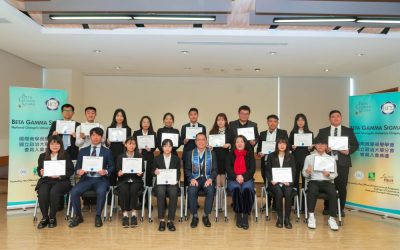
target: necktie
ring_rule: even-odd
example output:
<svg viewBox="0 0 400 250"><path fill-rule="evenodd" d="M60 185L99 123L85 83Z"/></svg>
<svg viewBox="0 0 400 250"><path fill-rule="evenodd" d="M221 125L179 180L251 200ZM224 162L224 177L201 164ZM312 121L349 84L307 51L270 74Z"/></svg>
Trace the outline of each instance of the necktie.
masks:
<svg viewBox="0 0 400 250"><path fill-rule="evenodd" d="M194 123L193 125L192 123L192 127L195 127Z"/></svg>
<svg viewBox="0 0 400 250"><path fill-rule="evenodd" d="M97 156L96 151L96 147L92 147L92 151L91 156Z"/></svg>
<svg viewBox="0 0 400 250"><path fill-rule="evenodd" d="M338 129L337 126L334 130L334 136L338 136Z"/></svg>
<svg viewBox="0 0 400 250"><path fill-rule="evenodd" d="M64 147L64 151L65 150L70 146L71 146L70 139L70 135L66 134L63 134L62 138Z"/></svg>

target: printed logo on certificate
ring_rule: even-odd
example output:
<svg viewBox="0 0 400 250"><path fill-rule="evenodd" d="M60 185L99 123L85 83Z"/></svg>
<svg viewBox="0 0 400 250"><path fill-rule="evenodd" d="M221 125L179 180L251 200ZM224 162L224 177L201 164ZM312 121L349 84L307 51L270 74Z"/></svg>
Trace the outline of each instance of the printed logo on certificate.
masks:
<svg viewBox="0 0 400 250"><path fill-rule="evenodd" d="M335 161L335 157L329 156L321 156L317 155L316 157L315 155L314 166L314 171L323 171L334 172Z"/></svg>
<svg viewBox="0 0 400 250"><path fill-rule="evenodd" d="M294 145L300 147L307 147L312 146L312 139L313 141L312 134L310 133L305 133L301 134L299 133L295 133L294 136Z"/></svg>
<svg viewBox="0 0 400 250"><path fill-rule="evenodd" d="M274 141L262 141L262 147L261 152L262 154L266 154L266 155L270 154L274 152L276 148L276 142Z"/></svg>
<svg viewBox="0 0 400 250"><path fill-rule="evenodd" d="M293 178L292 177L292 170L291 168L287 168L273 167L272 170L272 182L277 182L281 183L288 182L292 182Z"/></svg>
<svg viewBox="0 0 400 250"><path fill-rule="evenodd" d="M123 173L134 174L142 173L142 158L123 158L122 165L122 171Z"/></svg>
<svg viewBox="0 0 400 250"><path fill-rule="evenodd" d="M250 127L246 128L238 128L237 133L238 131L238 135L243 135L246 139L250 141L251 140L255 140L255 138L254 127Z"/></svg>
<svg viewBox="0 0 400 250"><path fill-rule="evenodd" d="M179 134L173 133L162 133L161 140L161 145L162 143L165 139L171 139L173 143L173 147L177 147L179 144Z"/></svg>
<svg viewBox="0 0 400 250"><path fill-rule="evenodd" d="M73 121L57 120L56 123L56 131L60 134L66 134L70 135L75 132L75 123L77 122Z"/></svg>
<svg viewBox="0 0 400 250"><path fill-rule="evenodd" d="M203 132L203 128L201 127L186 127L186 139L192 140L190 139L195 139L197 134Z"/></svg>
<svg viewBox="0 0 400 250"><path fill-rule="evenodd" d="M44 171L43 176L62 176L66 174L66 161L64 160L53 160L49 161L44 161L44 163L43 167Z"/></svg>
<svg viewBox="0 0 400 250"><path fill-rule="evenodd" d="M337 151L344 150L348 150L348 137L346 136L329 136L328 139L328 146L329 146L331 150L339 150Z"/></svg>
<svg viewBox="0 0 400 250"><path fill-rule="evenodd" d="M91 172L96 172L100 171L103 167L103 157L91 156L83 156L82 168L84 171Z"/></svg>
<svg viewBox="0 0 400 250"><path fill-rule="evenodd" d="M158 176L157 174L157 185L173 185L177 184L177 170L175 169L161 169L159 170L160 172Z"/></svg>
<svg viewBox="0 0 400 250"><path fill-rule="evenodd" d="M150 148L155 148L155 140L154 135L144 135L142 136L137 136L138 148L141 149L145 149L146 147L152 149Z"/></svg>
<svg viewBox="0 0 400 250"><path fill-rule="evenodd" d="M111 142L125 142L127 135L127 133L126 128L108 128L108 137Z"/></svg>
<svg viewBox="0 0 400 250"><path fill-rule="evenodd" d="M223 134L216 134L214 135L209 135L209 145L212 147L223 147L221 146L225 145L225 135Z"/></svg>
<svg viewBox="0 0 400 250"><path fill-rule="evenodd" d="M99 123L81 123L80 128L81 129L81 133L84 133L86 137L90 135L90 130L93 128L99 127L100 126Z"/></svg>

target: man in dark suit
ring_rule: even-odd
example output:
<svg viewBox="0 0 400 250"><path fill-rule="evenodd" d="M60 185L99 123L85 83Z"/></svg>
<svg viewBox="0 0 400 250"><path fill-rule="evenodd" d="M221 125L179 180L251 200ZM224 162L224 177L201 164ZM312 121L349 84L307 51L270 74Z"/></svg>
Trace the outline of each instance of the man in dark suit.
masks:
<svg viewBox="0 0 400 250"><path fill-rule="evenodd" d="M341 209L343 210L346 202L347 192L347 185L348 179L349 169L352 165L350 155L354 153L358 149L359 145L352 128L349 128L342 125L342 119L341 112L337 110L332 110L329 114L330 126L319 130L318 137L320 137L327 141L328 141L329 136L344 136L348 137L348 150L332 151L329 147L327 152L336 157L337 168L338 176L335 180L335 186L339 193ZM328 209L329 205L328 201L325 201L324 208L324 214L328 214ZM342 216L344 216L344 212L342 211Z"/></svg>
<svg viewBox="0 0 400 250"><path fill-rule="evenodd" d="M48 136L48 138L52 136L52 135L56 135L60 136L63 141L64 146L64 150L66 150L72 160L76 160L78 155L79 149L75 144L76 140L76 135L75 131L71 134L70 135L66 134L60 134L56 131L56 127L57 121L53 121L50 128ZM72 118L74 114L74 106L70 104L63 104L61 108L63 119L63 120L68 121L72 121ZM80 124L81 123L75 122L75 130Z"/></svg>
<svg viewBox="0 0 400 250"><path fill-rule="evenodd" d="M217 160L214 152L207 148L207 137L205 133L200 133L196 135L196 148L189 152L188 153L185 168L185 175L188 180L190 180L190 185L188 188L188 197L190 210L193 216L191 226L193 228L197 227L199 219L197 211L198 211L198 191L203 190L206 196L205 198L204 211L202 219L204 226L211 227L211 223L208 216L212 212L213 200L214 202L215 187L213 184L217 176Z"/></svg>
<svg viewBox="0 0 400 250"><path fill-rule="evenodd" d="M180 145L184 145L183 150L182 158L183 164L183 169L185 165L186 167L187 154L195 148L196 148L195 139L196 138L186 138L186 129L191 127L194 128L202 128L202 132L206 134L206 127L198 122L198 109L196 108L190 108L188 114L190 122L182 126L181 131ZM186 179L186 176L184 176L184 180L185 186L189 185L189 180Z"/></svg>
<svg viewBox="0 0 400 250"><path fill-rule="evenodd" d="M93 189L97 195L95 225L97 227L101 227L102 225L101 213L105 204L106 194L110 186L109 177L114 170L114 164L111 151L102 145L102 138L104 134L103 129L97 127L90 130L90 135L91 145L80 150L78 157L76 168L76 174L81 177L80 181L75 185L71 191L71 200L74 211L76 215L70 222L69 227L75 227L82 223L83 219L81 211L81 207L80 196L85 192ZM89 172L82 169L83 159L84 156L103 157L102 169L96 172Z"/></svg>
<svg viewBox="0 0 400 250"><path fill-rule="evenodd" d="M279 118L276 114L272 114L267 117L267 121L268 129L260 133L258 140L257 152L258 154L261 158L261 165L260 163L262 176L264 183L266 183L265 168L268 156L269 155L262 152L262 142L265 141L272 141L276 143L277 139L279 138L283 138L289 141L288 139L288 135L286 130L280 129L278 128L279 122ZM287 145L288 148L291 148L291 145ZM272 180L267 180L270 181Z"/></svg>
<svg viewBox="0 0 400 250"><path fill-rule="evenodd" d="M250 121L249 118L251 112L250 107L246 105L241 105L238 110L239 118L238 120L232 121L229 123L229 127L232 131L234 135L235 139L238 135L238 129L243 128L253 128L254 130L254 139L252 140L248 140L250 144L252 149L254 150L255 145L257 144L258 138L259 137L257 123ZM250 138L245 138L248 139Z"/></svg>

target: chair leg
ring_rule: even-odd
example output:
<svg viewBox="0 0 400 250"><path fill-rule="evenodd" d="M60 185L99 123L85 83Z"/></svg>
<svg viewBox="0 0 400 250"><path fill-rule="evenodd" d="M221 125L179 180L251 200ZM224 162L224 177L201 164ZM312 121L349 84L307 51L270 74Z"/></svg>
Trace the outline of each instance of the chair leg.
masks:
<svg viewBox="0 0 400 250"><path fill-rule="evenodd" d="M69 192L68 198L68 202L66 214L65 220L68 220L70 218L71 200L71 195Z"/></svg>
<svg viewBox="0 0 400 250"><path fill-rule="evenodd" d="M184 210L183 206L184 202L184 187L180 187L180 192L181 190L180 195L180 217L179 222L182 222L183 220L183 212Z"/></svg>
<svg viewBox="0 0 400 250"><path fill-rule="evenodd" d="M220 187L218 187L216 188L215 201L216 205L215 206L216 216L215 214L216 218L215 216L215 221L218 222L219 205L220 199Z"/></svg>
<svg viewBox="0 0 400 250"><path fill-rule="evenodd" d="M340 202L340 198L337 199L338 209L338 214L339 226L342 226L343 225L342 218L341 209Z"/></svg>
<svg viewBox="0 0 400 250"><path fill-rule="evenodd" d="M33 220L34 222L37 221L37 214L38 202L38 198L37 196L35 205L34 209Z"/></svg>
<svg viewBox="0 0 400 250"><path fill-rule="evenodd" d="M114 206L115 195L113 191L111 194L111 204L109 217L109 221L111 222L113 214Z"/></svg>
<svg viewBox="0 0 400 250"><path fill-rule="evenodd" d="M142 208L140 221L142 222L144 221L145 207L145 201L147 196L148 188L146 185L143 193L142 202Z"/></svg>
<svg viewBox="0 0 400 250"><path fill-rule="evenodd" d="M307 223L308 221L308 211L307 202L307 198L306 193L304 189L302 189L302 191L304 198L304 210L305 210L304 212L305 218L304 222Z"/></svg>
<svg viewBox="0 0 400 250"><path fill-rule="evenodd" d="M188 219L187 213L188 207L188 187L185 187L185 211L184 213L185 221L189 220Z"/></svg>
<svg viewBox="0 0 400 250"><path fill-rule="evenodd" d="M255 221L258 222L258 208L257 195L256 188L254 189L255 191L254 197L255 196L254 200L255 216Z"/></svg>
<svg viewBox="0 0 400 250"><path fill-rule="evenodd" d="M106 198L104 208L103 220L106 221L107 219L107 206L108 196L111 189L112 191L112 187L109 187L111 188L107 191L106 196Z"/></svg>
<svg viewBox="0 0 400 250"><path fill-rule="evenodd" d="M152 208L151 210L152 202L152 187L149 187L148 196L148 221L149 223L153 222L152 215Z"/></svg>
<svg viewBox="0 0 400 250"><path fill-rule="evenodd" d="M300 212L299 201L299 197L297 194L295 197L296 203L296 207L297 215L296 222L299 222L300 220Z"/></svg>
<svg viewBox="0 0 400 250"><path fill-rule="evenodd" d="M224 186L223 190L224 208L224 218L225 222L228 222L227 207L227 194L226 189Z"/></svg>
<svg viewBox="0 0 400 250"><path fill-rule="evenodd" d="M263 187L261 188L260 197L260 212L263 212L264 196L265 187Z"/></svg>
<svg viewBox="0 0 400 250"><path fill-rule="evenodd" d="M265 207L265 213L266 221L270 221L269 213L268 198L268 192L266 189L265 194L265 198L266 202Z"/></svg>

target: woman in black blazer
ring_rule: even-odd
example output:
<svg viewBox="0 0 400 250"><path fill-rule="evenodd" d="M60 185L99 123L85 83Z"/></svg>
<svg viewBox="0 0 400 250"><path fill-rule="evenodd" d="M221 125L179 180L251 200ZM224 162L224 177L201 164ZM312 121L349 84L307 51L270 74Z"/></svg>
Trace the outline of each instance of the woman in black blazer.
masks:
<svg viewBox="0 0 400 250"><path fill-rule="evenodd" d="M126 228L130 226L135 228L137 225L137 216L136 211L139 209L138 204L139 193L143 188L143 178L142 178L144 169L143 160L142 161L142 171L139 173L130 174L132 173L123 173L123 158L142 158L137 147L137 143L135 137L128 137L125 142L125 153L119 155L117 159L116 170L118 178L117 190L119 191L119 200L122 211L123 211L122 226ZM129 212L131 212L131 219L129 224Z"/></svg>
<svg viewBox="0 0 400 250"><path fill-rule="evenodd" d="M152 186L152 178L153 178L151 169L153 164L154 158L154 153L156 149L156 148L149 148L139 149L139 151L143 157L143 161L146 161L146 185L148 186ZM133 137L135 137L136 141L138 136L149 135L154 135L154 145L156 146L156 133L154 131L151 118L148 116L143 116L140 121L140 129L135 131L134 130Z"/></svg>
<svg viewBox="0 0 400 250"><path fill-rule="evenodd" d="M130 137L132 132L130 127L129 127L127 123L127 119L125 111L122 109L116 109L114 113L111 125L107 128L106 133L106 143L110 150L111 150L113 157L114 164L116 163L117 157L123 153L124 153L124 142L111 142L109 136L109 128L126 128L126 138ZM111 186L115 186L117 181L117 177L116 172L115 172L111 174L110 179L110 184Z"/></svg>
<svg viewBox="0 0 400 250"><path fill-rule="evenodd" d="M160 152L161 153L163 152L162 141L162 134L165 133L169 133L178 134L178 145L173 145L172 154L178 156L177 151L180 145L179 142L180 135L178 129L173 128L174 119L174 115L171 113L166 113L165 115L164 113L163 119L164 127L157 130L156 145Z"/></svg>
<svg viewBox="0 0 400 250"><path fill-rule="evenodd" d="M292 145L292 153L295 159L296 164L296 168L294 178L293 185L298 191L299 196L300 194L300 186L299 179L301 175L302 181L302 187L304 189L305 179L301 172L303 168L305 159L310 153L314 146L307 147L301 146L296 147L294 144L294 135L300 133L311 133L313 138L313 132L309 131L308 123L307 119L305 115L300 113L295 116L294 125L292 130L290 134L289 141L290 145Z"/></svg>
<svg viewBox="0 0 400 250"><path fill-rule="evenodd" d="M274 197L274 201L278 215L278 219L276 225L278 228L282 228L284 222L285 228L291 229L292 225L290 221L290 214L292 201L292 197L293 182L289 182L279 183L273 180L272 172L272 168L291 168L292 178L294 178L295 168L295 161L293 156L290 152L288 146L289 144L286 138L277 138L277 144L275 152L268 156L265 172L266 180L268 183L268 187L273 193ZM283 221L283 198L285 198L285 220Z"/></svg>
<svg viewBox="0 0 400 250"><path fill-rule="evenodd" d="M64 196L71 188L70 176L74 174L74 167L71 159L68 154L64 149L63 143L61 137L54 135L56 136L50 136L48 140L46 151L39 156L38 163L37 172L41 178L38 181L35 189L38 194L38 199L41 212L43 217L37 226L39 230L45 227L53 228L57 226L56 217L56 213L59 207L60 197ZM65 175L61 176L44 176L44 161L65 160L66 164L66 168ZM50 213L48 212L50 207Z"/></svg>
<svg viewBox="0 0 400 250"><path fill-rule="evenodd" d="M233 209L236 214L236 223L237 227L247 230L249 227L248 220L248 216L251 213L254 202L254 183L253 179L255 171L255 163L254 154L251 146L243 135L239 135L234 139L233 150L228 155L226 162L226 169L228 180L228 188L232 194L233 205Z"/></svg>
<svg viewBox="0 0 400 250"><path fill-rule="evenodd" d="M176 169L177 175L177 184L156 184L156 188L155 186L156 191L158 211L158 217L160 221L159 231L165 231L166 226L164 217L165 217L166 196L167 192L169 197L168 212L168 219L167 226L169 231L175 231L174 221L177 205L180 175L180 159L176 155L172 154L173 142L169 139L165 139L162 144L163 153L158 156L154 159L153 168L153 172L156 177L160 174L160 169Z"/></svg>
<svg viewBox="0 0 400 250"><path fill-rule="evenodd" d="M210 132L210 135L216 135L221 134L225 135L225 144L219 147L211 148L215 153L217 160L218 175L217 178L217 187L225 186L226 163L226 159L230 151L234 138L233 132L229 129L227 117L225 113L219 113L216 117L213 127Z"/></svg>

